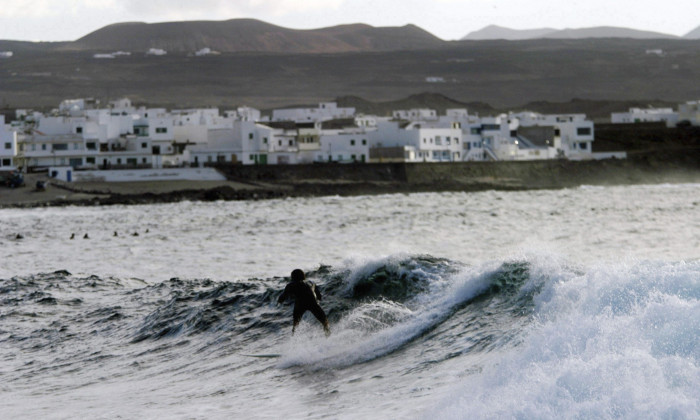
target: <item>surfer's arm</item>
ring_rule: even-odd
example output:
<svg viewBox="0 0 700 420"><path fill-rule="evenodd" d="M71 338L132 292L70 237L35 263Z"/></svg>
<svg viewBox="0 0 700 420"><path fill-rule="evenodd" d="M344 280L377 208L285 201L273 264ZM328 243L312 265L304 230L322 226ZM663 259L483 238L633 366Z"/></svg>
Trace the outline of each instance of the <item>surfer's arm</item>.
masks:
<svg viewBox="0 0 700 420"><path fill-rule="evenodd" d="M289 286L287 286L279 297L277 301L277 303L283 303L286 298L287 298L289 294L288 292Z"/></svg>
<svg viewBox="0 0 700 420"><path fill-rule="evenodd" d="M322 299L321 292L320 294L320 290L314 283L314 292L316 297L318 301L321 301Z"/></svg>

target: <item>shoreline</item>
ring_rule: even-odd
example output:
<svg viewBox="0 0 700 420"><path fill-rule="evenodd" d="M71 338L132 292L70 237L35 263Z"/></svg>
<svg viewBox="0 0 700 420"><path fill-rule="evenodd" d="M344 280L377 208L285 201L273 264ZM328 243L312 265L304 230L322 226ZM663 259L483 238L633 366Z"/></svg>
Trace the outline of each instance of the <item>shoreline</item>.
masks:
<svg viewBox="0 0 700 420"><path fill-rule="evenodd" d="M700 148L681 149L632 153L625 160L573 161L566 160L542 161L516 161L415 164L392 163L380 164L257 166L226 165L216 168L227 177L227 181L171 181L66 183L50 179L46 191L38 191L33 187L37 180L47 180L46 174L28 174L25 178L25 186L17 189L0 188L0 209L77 206L127 205L169 203L184 201L226 201L259 200L304 197L373 195L396 193L444 192L519 191L572 188L584 185L626 185L700 182Z"/></svg>

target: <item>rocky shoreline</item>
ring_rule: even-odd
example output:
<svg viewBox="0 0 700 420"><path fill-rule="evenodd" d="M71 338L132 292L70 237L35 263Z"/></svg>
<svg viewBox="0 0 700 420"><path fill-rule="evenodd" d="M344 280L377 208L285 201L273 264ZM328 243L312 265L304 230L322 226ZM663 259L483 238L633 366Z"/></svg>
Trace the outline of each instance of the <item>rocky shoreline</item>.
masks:
<svg viewBox="0 0 700 420"><path fill-rule="evenodd" d="M671 150L630 153L628 159L612 159L596 161L570 161L566 160L511 162L477 162L430 164L403 164L399 163L344 165L246 166L222 166L217 168L229 181L158 181L123 183L66 183L50 180L47 189L42 192L32 188L37 180L45 180L45 175L29 174L25 181L26 186L12 190L5 188L0 189L0 208L25 208L59 206L85 206L130 205L195 201L267 200L297 197L342 196L429 192L475 192L489 190L514 191L569 188L585 185L619 185L700 182L700 148L693 147Z"/></svg>

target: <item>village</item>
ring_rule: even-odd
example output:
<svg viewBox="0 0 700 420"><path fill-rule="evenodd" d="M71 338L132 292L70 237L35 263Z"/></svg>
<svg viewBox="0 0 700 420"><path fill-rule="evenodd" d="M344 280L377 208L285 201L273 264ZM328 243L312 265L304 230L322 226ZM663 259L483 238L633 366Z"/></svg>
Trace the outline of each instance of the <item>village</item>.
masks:
<svg viewBox="0 0 700 420"><path fill-rule="evenodd" d="M544 115L531 112L510 113L483 117L469 113L467 109L448 109L443 116L430 109L395 110L390 117L358 114L354 108L339 107L335 102L320 103L317 108L296 108L276 109L264 117L258 109L243 107L222 112L217 108L172 110L134 106L129 99L123 98L103 106L95 99L75 99L62 101L58 108L46 113L16 109L14 121L7 121L0 114L0 171L48 172L49 176L67 181L90 179L105 171L149 171L151 181L159 176L154 170L182 171L225 164L256 165L285 165L335 163L414 163L564 159L575 160L626 158L625 153L593 153L595 133L594 123L583 114ZM632 110L626 115L612 115L612 122L631 122L664 117L669 125L682 120L698 124L698 102L690 102L679 107L683 115L667 110Z"/></svg>

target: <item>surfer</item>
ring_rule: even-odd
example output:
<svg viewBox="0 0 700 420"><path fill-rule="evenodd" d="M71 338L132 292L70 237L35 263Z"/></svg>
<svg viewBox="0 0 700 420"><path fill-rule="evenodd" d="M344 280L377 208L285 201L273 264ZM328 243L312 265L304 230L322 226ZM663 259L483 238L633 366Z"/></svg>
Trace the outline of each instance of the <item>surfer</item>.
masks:
<svg viewBox="0 0 700 420"><path fill-rule="evenodd" d="M311 311L313 314L323 326L326 336L330 336L330 330L328 321L325 313L318 303L322 298L319 290L314 283L306 279L304 272L299 269L294 269L291 274L291 282L286 286L284 291L279 297L277 302L282 303L287 297L294 297L295 303L293 313L293 325L292 334L294 334L295 330L303 315L307 310Z"/></svg>

